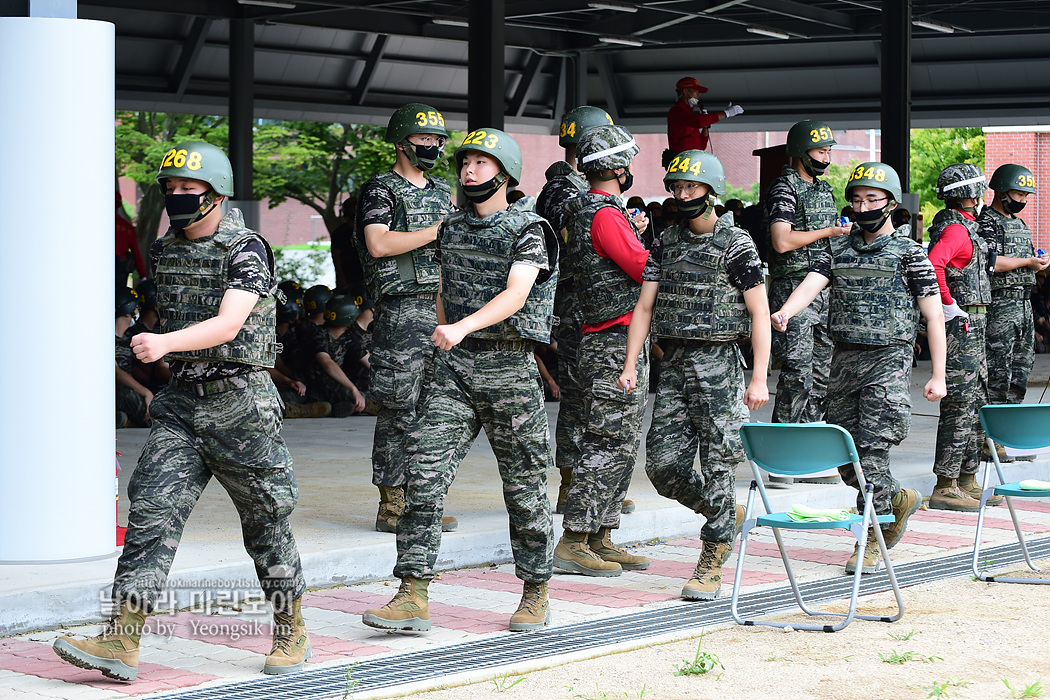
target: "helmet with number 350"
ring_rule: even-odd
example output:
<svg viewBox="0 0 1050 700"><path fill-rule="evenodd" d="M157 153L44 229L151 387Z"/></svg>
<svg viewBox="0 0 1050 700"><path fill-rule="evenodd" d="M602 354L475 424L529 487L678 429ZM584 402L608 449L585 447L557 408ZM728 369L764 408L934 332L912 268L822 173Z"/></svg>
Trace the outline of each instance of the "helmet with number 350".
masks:
<svg viewBox="0 0 1050 700"><path fill-rule="evenodd" d="M226 153L218 147L209 143L198 141L186 141L178 144L166 151L156 178L157 182L164 188L166 179L170 177L179 177L196 179L208 183L217 194L232 197L234 193L234 184L232 167Z"/></svg>

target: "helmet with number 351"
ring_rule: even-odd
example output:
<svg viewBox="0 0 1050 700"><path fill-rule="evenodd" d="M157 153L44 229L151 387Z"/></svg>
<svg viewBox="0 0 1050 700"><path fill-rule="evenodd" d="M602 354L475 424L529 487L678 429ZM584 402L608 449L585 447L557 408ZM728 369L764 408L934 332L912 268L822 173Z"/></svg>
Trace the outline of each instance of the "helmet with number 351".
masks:
<svg viewBox="0 0 1050 700"><path fill-rule="evenodd" d="M166 152L155 180L164 188L167 177L191 178L208 183L217 194L232 197L234 193L234 184L232 167L226 153L218 147L209 143L198 141L188 141L177 144Z"/></svg>
<svg viewBox="0 0 1050 700"><path fill-rule="evenodd" d="M388 122L386 133L386 142L391 143L400 143L413 134L433 134L448 137L443 115L433 107L422 103L408 103L395 110Z"/></svg>
<svg viewBox="0 0 1050 700"><path fill-rule="evenodd" d="M817 120L807 119L794 124L789 130L786 142L786 152L789 157L801 157L810 150L829 146L833 146L837 144L831 128L824 122Z"/></svg>

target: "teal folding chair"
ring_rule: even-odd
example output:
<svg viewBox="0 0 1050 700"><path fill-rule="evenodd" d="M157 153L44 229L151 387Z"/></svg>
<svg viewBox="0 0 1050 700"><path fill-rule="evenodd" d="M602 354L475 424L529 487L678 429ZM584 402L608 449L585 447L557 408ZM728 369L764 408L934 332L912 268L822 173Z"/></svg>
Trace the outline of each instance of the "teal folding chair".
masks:
<svg viewBox="0 0 1050 700"><path fill-rule="evenodd" d="M740 429L743 445L751 462L754 476L750 486L740 540L731 604L731 613L736 622L743 625L757 625L815 631L834 632L844 628L855 618L894 623L904 615L904 604L881 529L876 523L893 522L893 515L876 516L872 505L873 489L864 478L855 445L849 432L837 425L825 424L770 424L746 423ZM838 529L850 531L858 541L860 557L864 554L870 525L874 530L897 605L897 612L894 616L857 614L857 606L862 570L859 562L854 575L848 614L822 611L810 608L802 597L780 530L825 530ZM771 527L799 609L811 616L830 616L845 618L834 625L744 620L738 611L738 601L743 573L748 532L755 527ZM827 522L800 522L791 520L785 512L773 512L758 469L791 476L802 476L852 462L864 497L864 508L860 515L851 513L847 519ZM767 515L753 516L756 491L760 496Z"/></svg>
<svg viewBox="0 0 1050 700"><path fill-rule="evenodd" d="M1050 491L1041 491L1022 489L1019 481L1006 483L996 448L996 444L1015 449L1031 450L1050 447L1050 404L1018 404L1014 405L986 405L980 408L979 415L992 461L987 463L982 480L982 490L971 570L978 581L1038 584L1050 584L1050 578L1016 578L989 576L979 570L980 547L987 502L994 495L1004 495L1024 559L1029 568L1035 572L1046 573L1050 571L1036 567L1030 556L1012 500L1014 498L1050 498ZM989 484L993 464L1000 484L994 487Z"/></svg>

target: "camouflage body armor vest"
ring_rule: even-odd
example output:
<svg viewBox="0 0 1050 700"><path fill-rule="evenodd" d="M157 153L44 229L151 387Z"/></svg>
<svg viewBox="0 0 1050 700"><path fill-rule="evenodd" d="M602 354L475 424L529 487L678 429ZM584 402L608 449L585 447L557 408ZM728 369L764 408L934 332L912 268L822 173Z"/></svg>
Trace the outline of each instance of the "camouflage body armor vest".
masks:
<svg viewBox="0 0 1050 700"><path fill-rule="evenodd" d="M571 271L567 245L568 227L556 232L559 239L559 279L555 295L554 314L560 318L574 318L578 320L580 316L579 304L576 299L573 283L574 276ZM585 192L590 188L584 176L577 172L566 161L558 161L550 166L545 173L548 184L560 182L572 187L581 192ZM555 206L563 206L564 202L557 202Z"/></svg>
<svg viewBox="0 0 1050 700"><path fill-rule="evenodd" d="M793 231L811 231L833 226L838 216L833 192L829 183L816 177L812 183L805 181L791 166L784 166L780 178L787 182L796 196L795 219L790 223ZM828 239L822 239L786 253L777 253L773 247L770 232L770 276L776 278L793 278L802 279L808 274L817 255L828 250Z"/></svg>
<svg viewBox="0 0 1050 700"><path fill-rule="evenodd" d="M987 206L982 212L978 222L985 231L994 236L995 240L987 240L989 248L998 251L1001 243L1002 255L1017 258L1026 258L1034 255L1031 231L1023 220L1015 216L1006 216ZM1027 267L1022 267L999 273L993 273L990 277L991 290L1012 289L1027 292L1036 281L1035 271Z"/></svg>
<svg viewBox="0 0 1050 700"><path fill-rule="evenodd" d="M437 292L439 276L434 257L434 242L397 256L375 258L367 251L363 225L358 224L355 241L362 264L366 285L375 301L384 295L403 295ZM430 227L442 220L451 210L451 189L443 179L431 179L433 187L419 188L391 170L372 177L365 186L382 186L391 192L396 205L390 230L411 232Z"/></svg>
<svg viewBox="0 0 1050 700"><path fill-rule="evenodd" d="M159 332L164 333L180 330L216 316L225 291L231 262L231 250L252 237L261 241L266 251L271 285L274 279L274 256L268 243L258 234L246 228L240 210L234 208L221 220L215 235L190 241L180 232L172 232L162 239L162 252L157 262L156 279L158 300ZM279 347L276 338L276 301L273 285L268 296L258 300L237 335L232 341L207 349L167 354L166 360L233 362L263 367L273 367Z"/></svg>
<svg viewBox="0 0 1050 700"><path fill-rule="evenodd" d="M658 292L659 302L656 306L652 322L652 333L662 338L729 342L748 337L751 331L751 318L744 301L743 293L731 283L726 265L727 249L736 236L749 236L746 232L733 226L732 214L718 218L713 232L706 234L694 234L683 224L675 224L665 229L661 236L663 251Z"/></svg>
<svg viewBox="0 0 1050 700"><path fill-rule="evenodd" d="M614 262L598 255L594 249L590 231L593 218L601 208L611 207L622 213L629 227L630 218L618 196L588 193L567 202L568 239L567 243L575 283L582 292L577 295L580 305L583 323L591 325L622 316L632 311L639 297L641 284L633 279ZM630 228L640 242L637 232Z"/></svg>
<svg viewBox="0 0 1050 700"><path fill-rule="evenodd" d="M951 295L959 306L986 305L991 302L991 294L988 267L988 246L978 234L978 223L963 216L957 209L943 209L935 216L929 232L931 251L938 241L946 226L957 223L965 227L972 243L973 249L970 262L963 268L945 266L945 279Z"/></svg>
<svg viewBox="0 0 1050 700"><path fill-rule="evenodd" d="M498 340L525 339L549 344L553 322L553 309L555 289L558 283L558 241L549 223L531 210L533 199L525 197L504 210L481 220L466 211L457 211L448 217L441 233L442 306L447 323L454 323L479 310L506 288L514 245L525 228L537 224L541 225L546 242L550 272L547 279L534 285L521 309L503 321L471 333L472 338Z"/></svg>
<svg viewBox="0 0 1050 700"><path fill-rule="evenodd" d="M880 235L870 244L866 244L863 233L856 232L831 240L832 278L830 295L829 324L830 333L834 341L876 346L909 345L914 342L918 323L918 313L915 299L907 286L903 264L904 257L916 244L911 240L898 234Z"/></svg>

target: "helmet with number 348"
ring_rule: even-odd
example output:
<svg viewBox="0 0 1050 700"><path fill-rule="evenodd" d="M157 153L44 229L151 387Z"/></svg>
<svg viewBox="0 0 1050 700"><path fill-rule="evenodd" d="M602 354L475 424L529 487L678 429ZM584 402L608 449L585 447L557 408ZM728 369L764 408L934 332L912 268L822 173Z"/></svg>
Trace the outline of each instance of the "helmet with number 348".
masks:
<svg viewBox="0 0 1050 700"><path fill-rule="evenodd" d="M218 147L209 143L198 141L187 141L176 145L165 153L156 180L163 188L168 177L192 178L208 183L217 194L232 197L234 193L234 184L232 167L226 153Z"/></svg>

